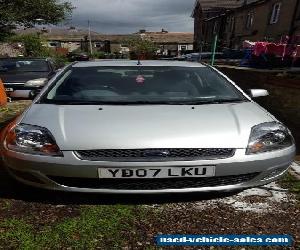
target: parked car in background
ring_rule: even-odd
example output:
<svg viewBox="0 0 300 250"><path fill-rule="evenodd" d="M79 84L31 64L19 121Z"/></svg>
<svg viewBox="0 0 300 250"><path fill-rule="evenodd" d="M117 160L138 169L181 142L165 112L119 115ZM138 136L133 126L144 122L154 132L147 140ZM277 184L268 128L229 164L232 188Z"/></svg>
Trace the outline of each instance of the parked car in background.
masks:
<svg viewBox="0 0 300 250"><path fill-rule="evenodd" d="M56 73L56 68L54 63L51 59L41 58L21 58L0 58L0 78L2 78L6 92L9 97L18 98L29 98L35 95Z"/></svg>
<svg viewBox="0 0 300 250"><path fill-rule="evenodd" d="M83 52L80 53L76 52L71 52L67 54L68 60L72 62L77 61L89 61L89 59L90 59L88 54Z"/></svg>
<svg viewBox="0 0 300 250"><path fill-rule="evenodd" d="M200 53L194 53L188 54L184 56L186 61L196 62L202 60L210 60L212 57L212 52L204 52ZM215 59L223 59L224 57L223 53L221 52L216 52L215 55Z"/></svg>
<svg viewBox="0 0 300 250"><path fill-rule="evenodd" d="M82 192L115 193L187 193L192 192L235 191L263 185L275 181L287 171L295 156L295 144L290 131L280 122L251 99L269 94L266 90L250 90L248 96L225 76L214 68L198 63L171 61L141 61L112 60L93 62L81 62L69 65L44 89L25 113L5 128L0 136L0 156L10 173L18 180L26 184L47 189Z"/></svg>
<svg viewBox="0 0 300 250"><path fill-rule="evenodd" d="M185 61L186 60L186 56L184 55L179 55L181 56L177 56L172 59L174 60L181 61Z"/></svg>

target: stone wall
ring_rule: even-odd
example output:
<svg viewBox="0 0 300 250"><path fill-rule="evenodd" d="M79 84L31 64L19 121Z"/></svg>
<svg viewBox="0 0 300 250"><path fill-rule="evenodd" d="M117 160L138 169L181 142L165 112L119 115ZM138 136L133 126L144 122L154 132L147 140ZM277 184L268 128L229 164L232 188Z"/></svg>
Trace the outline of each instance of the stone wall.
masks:
<svg viewBox="0 0 300 250"><path fill-rule="evenodd" d="M276 72L251 69L245 69L230 67L220 67L219 70L226 74L244 90L255 88L263 88L268 90L271 96L258 98L254 101L256 101L267 110L277 117L281 121L289 127L295 137L297 146L297 153L300 154L300 73L296 74L284 74Z"/></svg>
<svg viewBox="0 0 300 250"><path fill-rule="evenodd" d="M23 54L22 47L20 45L16 44L4 43L0 43L0 57L15 57Z"/></svg>

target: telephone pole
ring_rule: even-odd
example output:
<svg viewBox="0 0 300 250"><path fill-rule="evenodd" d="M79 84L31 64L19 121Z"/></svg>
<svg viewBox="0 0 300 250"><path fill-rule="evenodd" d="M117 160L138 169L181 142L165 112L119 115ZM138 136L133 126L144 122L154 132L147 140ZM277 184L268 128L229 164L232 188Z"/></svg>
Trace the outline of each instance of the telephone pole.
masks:
<svg viewBox="0 0 300 250"><path fill-rule="evenodd" d="M88 20L88 32L89 40L90 50L90 54L93 55L93 49L92 45L91 32L90 20Z"/></svg>

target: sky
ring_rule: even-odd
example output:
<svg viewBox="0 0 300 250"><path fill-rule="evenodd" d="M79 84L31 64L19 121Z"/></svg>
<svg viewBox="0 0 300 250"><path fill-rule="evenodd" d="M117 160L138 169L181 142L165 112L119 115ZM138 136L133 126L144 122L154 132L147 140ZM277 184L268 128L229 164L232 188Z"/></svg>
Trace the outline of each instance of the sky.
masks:
<svg viewBox="0 0 300 250"><path fill-rule="evenodd" d="M88 20L90 20L92 30L100 33L119 34L134 33L141 29L145 29L148 31L159 31L163 28L169 31L176 32L193 32L193 20L191 16L195 0L67 0L72 3L76 8L73 12L72 20L67 24L80 28L88 28Z"/></svg>

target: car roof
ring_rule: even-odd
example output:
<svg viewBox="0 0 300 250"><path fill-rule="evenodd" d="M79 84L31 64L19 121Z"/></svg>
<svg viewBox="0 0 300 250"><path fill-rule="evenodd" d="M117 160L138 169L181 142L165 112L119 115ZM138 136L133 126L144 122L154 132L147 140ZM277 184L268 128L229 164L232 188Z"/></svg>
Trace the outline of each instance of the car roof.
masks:
<svg viewBox="0 0 300 250"><path fill-rule="evenodd" d="M42 60L46 61L50 59L49 58L35 57L6 57L4 58L0 58L0 60L21 60L19 61L23 60L25 61L28 60Z"/></svg>
<svg viewBox="0 0 300 250"><path fill-rule="evenodd" d="M138 60L94 60L96 61L84 62L78 62L73 65L73 67L82 68L87 67L91 67L112 66L153 66L153 67L157 66L184 67L206 67L206 66L200 63L194 62L176 61L158 60L142 60L140 61L140 65L138 65Z"/></svg>

